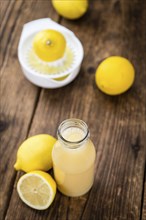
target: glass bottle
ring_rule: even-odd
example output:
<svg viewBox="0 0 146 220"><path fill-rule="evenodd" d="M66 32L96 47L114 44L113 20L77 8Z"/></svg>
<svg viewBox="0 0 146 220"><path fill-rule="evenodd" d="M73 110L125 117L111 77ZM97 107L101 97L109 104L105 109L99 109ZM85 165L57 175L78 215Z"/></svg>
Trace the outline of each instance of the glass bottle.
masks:
<svg viewBox="0 0 146 220"><path fill-rule="evenodd" d="M53 165L53 170L55 179L57 183L58 189L59 191L68 196L74 197L75 196L80 196L84 194L89 191L93 184L94 178L94 167L96 154L94 145L93 144L89 137L90 135L88 128L85 122L81 120L77 119L67 119L61 123L58 129L57 135L58 139L54 146L52 153Z"/></svg>

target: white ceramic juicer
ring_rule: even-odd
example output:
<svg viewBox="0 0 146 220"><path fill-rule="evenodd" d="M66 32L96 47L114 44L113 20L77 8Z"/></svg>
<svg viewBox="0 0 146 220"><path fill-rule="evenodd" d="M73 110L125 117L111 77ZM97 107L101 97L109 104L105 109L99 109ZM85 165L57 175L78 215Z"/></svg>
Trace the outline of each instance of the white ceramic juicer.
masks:
<svg viewBox="0 0 146 220"><path fill-rule="evenodd" d="M78 74L79 73L84 54L83 47L81 43L78 38L77 38L73 32L61 25L53 21L49 18L45 18L43 19L36 20L25 24L23 28L18 47L18 58L23 72L25 76L29 81L38 86L44 88L57 88L62 87L68 84L75 79L75 78ZM39 32L48 29L53 29L61 32L64 36L66 40L67 44L67 46L70 52L72 57L71 60L70 65L63 68L64 63L67 56L66 53L63 61L53 62L47 63L43 63L43 65L48 65L47 68L51 68L52 70L55 66L60 65L62 65L61 71L51 72L47 74L44 72L34 68L33 66L33 62L30 62L29 52L32 50L32 44L34 36Z"/></svg>

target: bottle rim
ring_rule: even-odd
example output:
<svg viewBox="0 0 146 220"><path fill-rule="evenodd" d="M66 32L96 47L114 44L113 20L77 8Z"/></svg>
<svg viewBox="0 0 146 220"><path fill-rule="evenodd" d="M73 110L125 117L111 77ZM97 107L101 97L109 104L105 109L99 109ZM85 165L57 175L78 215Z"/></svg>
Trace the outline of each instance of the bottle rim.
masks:
<svg viewBox="0 0 146 220"><path fill-rule="evenodd" d="M87 124L82 120L75 118L70 118L72 119L67 119L65 120L59 125L57 133L58 139L59 139L65 143L66 144L75 145L79 145L81 144L89 138L90 134ZM62 131L63 131L65 130L61 130L65 127L67 128L65 129L72 127L77 127L83 130L85 134L83 138L80 139L82 140L76 141L70 141L65 139L62 135Z"/></svg>

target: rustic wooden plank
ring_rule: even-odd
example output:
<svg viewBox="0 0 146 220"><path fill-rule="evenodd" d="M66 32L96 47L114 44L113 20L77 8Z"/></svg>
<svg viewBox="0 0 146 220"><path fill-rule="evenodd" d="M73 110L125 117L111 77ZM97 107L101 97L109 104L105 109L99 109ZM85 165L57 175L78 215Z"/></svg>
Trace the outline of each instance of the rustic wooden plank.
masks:
<svg viewBox="0 0 146 220"><path fill-rule="evenodd" d="M1 1L0 14L1 23L0 28L1 31L0 32L1 32L0 35L4 32L2 31L7 28L6 26L8 23L9 17L10 19L10 14L12 13L14 5L15 5L15 1L11 1L7 0L5 1Z"/></svg>
<svg viewBox="0 0 146 220"><path fill-rule="evenodd" d="M140 219L145 220L146 220L146 174L145 172L145 176L144 189L143 201L142 212L142 218Z"/></svg>
<svg viewBox="0 0 146 220"><path fill-rule="evenodd" d="M1 6L0 9L0 15L1 23L4 18L7 10L9 6L10 1L6 0L4 5L2 0L0 6Z"/></svg>
<svg viewBox="0 0 146 220"><path fill-rule="evenodd" d="M28 84L25 85L26 81L22 75L17 59L16 60L17 47L12 48L12 43L14 40L18 43L19 38L22 27L16 30L14 26L19 20L22 26L22 24L17 14L21 7L22 3L21 1L16 3L10 18L7 25L2 41L2 54L3 58L5 64L1 70L1 121L0 125L1 129L1 187L1 197L0 201L1 205L1 219L4 216L8 205L16 174L14 171L13 166L15 158L16 150L16 146L25 138L28 131L29 124L32 114L38 91L38 89ZM9 38L9 44L6 49L6 42ZM14 28L16 32L13 32ZM19 96L17 95L19 92ZM30 111L27 110L30 109Z"/></svg>
<svg viewBox="0 0 146 220"><path fill-rule="evenodd" d="M99 164L97 164L98 168L96 185L91 192L89 199L86 204L82 219L96 219L98 215L98 219L139 219L140 215L142 190L144 172L145 154L145 144L144 133L145 129L144 124L145 117L144 110L145 109L144 105L145 89L142 80L144 80L144 74L145 64L139 60L146 56L144 49L145 39L145 34L143 30L145 12L143 9L143 4L139 5L137 1L135 1L133 6L130 1L128 3L123 1L121 6L119 1L115 1L114 7L109 6L112 13L111 17L107 15L107 20L105 24L106 34L101 40L105 47L106 48L101 50L114 55L117 54L122 55L129 58L134 63L136 70L136 79L134 87L126 94L119 97L111 98L108 100L113 107L106 109L107 115L105 114L103 129L98 147L101 151ZM141 58L137 58L141 50ZM139 42L139 47L137 47L135 42ZM106 107L102 105L102 109ZM97 191L97 198L95 196ZM118 14L116 15L116 10Z"/></svg>
<svg viewBox="0 0 146 220"><path fill-rule="evenodd" d="M0 14L0 18L3 18L3 16L5 13L7 9L10 2L11 1L6 0L5 4L1 4L4 2L2 1L1 1Z"/></svg>
<svg viewBox="0 0 146 220"><path fill-rule="evenodd" d="M6 3L4 4L3 5L1 0L0 14L0 17L1 21L2 21L7 10L8 6L10 2L8 1L4 2Z"/></svg>
<svg viewBox="0 0 146 220"><path fill-rule="evenodd" d="M5 63L4 62L5 56L10 45L12 34L16 26L15 25L17 21L17 19L20 14L21 9L23 2L21 1L18 2L12 1L9 5L6 15L3 20L1 28L2 28L1 33L1 57L2 55L1 61L1 65ZM2 3L5 4L5 2ZM15 5L15 9L14 7Z"/></svg>
<svg viewBox="0 0 146 220"><path fill-rule="evenodd" d="M121 220L138 220L140 216L144 172L145 154L145 146L144 135L145 129L144 125L145 115L145 101L144 72L145 64L143 61L146 57L144 47L145 33L143 32L144 28L144 1L139 2L136 0L130 2L105 0L107 1L92 1L89 12L82 18L77 21L71 21L63 20L62 24L72 29L81 40L85 49L85 56L80 74L74 82L63 88L55 90L42 90L30 130L29 136L40 133L56 134L57 127L62 120L71 117L76 117L85 120L89 126L91 133L91 137L95 144L97 153L95 180L92 190L87 194L81 197L75 198L69 198L62 195L58 192L54 202L48 210L42 212L33 210L22 203L18 197L16 190L17 181L21 173L17 175L6 219L13 219L14 215L16 220L23 218L28 220L31 219L56 219L63 220L68 219L72 220L76 219ZM122 55L130 59L134 64L137 73L134 86L126 93L120 96L114 97L107 96L101 93L96 87L94 81L94 75L96 67L102 59L111 55ZM21 212L15 211L19 209Z"/></svg>
<svg viewBox="0 0 146 220"><path fill-rule="evenodd" d="M42 3L42 1L24 1L20 0L15 2L15 5L6 26L2 40L2 54L3 64L1 70L1 118L0 122L1 142L1 153L0 151L1 159L1 181L1 196L0 194L1 219L3 219L6 213L9 204L16 175L16 173L13 168L14 163L16 159L16 152L18 147L22 141L26 138L29 131L30 125L37 103L39 97L40 89L34 86L25 79L22 73L18 62L17 53L17 48L20 36L22 30L23 24L34 19L50 16L55 18L56 20L58 16L54 15L52 10L48 10L50 7L50 2L46 1ZM11 219L15 219L14 215L12 218ZM3 2L4 4L8 2Z"/></svg>

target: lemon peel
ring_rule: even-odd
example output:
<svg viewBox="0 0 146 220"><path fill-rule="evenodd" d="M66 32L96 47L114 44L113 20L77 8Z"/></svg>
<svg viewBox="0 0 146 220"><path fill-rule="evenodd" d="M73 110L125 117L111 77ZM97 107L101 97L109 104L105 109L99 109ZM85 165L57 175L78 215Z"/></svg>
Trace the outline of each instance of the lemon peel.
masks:
<svg viewBox="0 0 146 220"><path fill-rule="evenodd" d="M48 62L52 62L62 58L64 55L66 47L66 40L63 34L60 32L56 30L48 29L49 30L44 30L37 33L34 38L33 41L33 49L35 53L38 57L40 59L43 61Z"/></svg>
<svg viewBox="0 0 146 220"><path fill-rule="evenodd" d="M64 0L66 1L60 0L52 0L52 3L56 11L62 16L68 19L77 19L84 15L88 8L88 0Z"/></svg>
<svg viewBox="0 0 146 220"><path fill-rule="evenodd" d="M128 90L132 85L134 81L135 75L135 71L133 66L129 60L123 57L117 56L111 56L104 60L98 67L95 74L95 81L98 88L103 92L110 95L118 95Z"/></svg>
<svg viewBox="0 0 146 220"><path fill-rule="evenodd" d="M53 136L46 134L40 134L31 137L27 139L22 143L17 152L17 159L15 164L14 167L17 170L22 170L26 172L29 172L34 170L38 170L47 171L52 168L53 165L52 160L52 155L51 157L53 147L56 141L56 140Z"/></svg>

